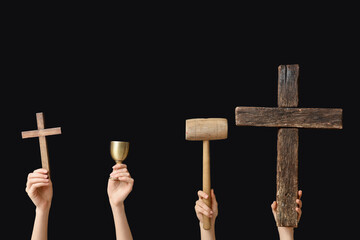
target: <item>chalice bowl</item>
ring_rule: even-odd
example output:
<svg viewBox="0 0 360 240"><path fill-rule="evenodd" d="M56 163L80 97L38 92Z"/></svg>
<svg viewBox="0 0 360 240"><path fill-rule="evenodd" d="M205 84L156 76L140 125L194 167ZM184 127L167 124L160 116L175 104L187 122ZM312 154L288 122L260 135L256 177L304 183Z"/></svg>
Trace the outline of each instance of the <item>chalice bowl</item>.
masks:
<svg viewBox="0 0 360 240"><path fill-rule="evenodd" d="M126 158L128 154L129 150L129 142L121 141L111 141L110 148L110 150L111 156L116 163L122 163Z"/></svg>

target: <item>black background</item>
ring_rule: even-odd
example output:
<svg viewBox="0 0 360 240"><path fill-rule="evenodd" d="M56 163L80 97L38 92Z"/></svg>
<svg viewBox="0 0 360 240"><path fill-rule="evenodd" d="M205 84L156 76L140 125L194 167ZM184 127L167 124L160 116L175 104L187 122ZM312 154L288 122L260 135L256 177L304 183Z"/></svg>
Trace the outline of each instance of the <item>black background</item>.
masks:
<svg viewBox="0 0 360 240"><path fill-rule="evenodd" d="M211 142L212 185L219 203L219 214L216 224L217 239L236 239L241 236L276 238L277 232L270 206L275 197L276 185L276 128L235 127L235 106L277 106L277 67L282 64L300 64L299 107L334 107L343 109L343 130L325 130L303 129L299 130L299 188L303 190L303 216L295 234L296 238L310 239L351 236L355 231L354 217L358 215L356 185L358 181L356 173L356 120L358 76L358 49L353 15L345 11L341 19L333 12L303 12L297 15L288 14L275 20L276 12L260 20L261 14L241 17L246 10L228 15L225 9L220 17L215 11L202 18L203 11L177 14L170 10L163 15L138 13L126 18L119 14L100 15L81 9L74 11L30 13L23 6L21 13L15 11L5 20L1 93L3 138L2 199L4 210L5 230L12 234L12 239L30 239L34 216L34 207L24 190L28 173L41 166L39 148L37 139L21 140L21 131L36 129L35 112L45 112L45 128L62 127L62 135L47 137L54 193L49 222L49 239L115 239L112 215L106 192L108 176L114 163L109 154L110 140L130 140L130 151L125 163L135 181L133 190L125 202L128 221L135 239L199 239L199 229L194 207L198 191L201 187L202 161L202 143L185 141L185 119L201 117L225 117L229 121L229 139ZM310 16L314 18L310 21L304 21Z"/></svg>

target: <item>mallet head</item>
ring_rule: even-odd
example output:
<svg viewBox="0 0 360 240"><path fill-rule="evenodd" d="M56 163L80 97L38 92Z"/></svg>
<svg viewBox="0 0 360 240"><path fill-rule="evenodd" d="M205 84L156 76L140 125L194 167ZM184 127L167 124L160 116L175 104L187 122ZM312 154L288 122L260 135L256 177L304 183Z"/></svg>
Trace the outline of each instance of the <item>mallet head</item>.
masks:
<svg viewBox="0 0 360 240"><path fill-rule="evenodd" d="M196 118L192 119L186 119L186 129L185 136L186 140L195 141L215 140L226 139L228 134L228 123L226 118Z"/></svg>

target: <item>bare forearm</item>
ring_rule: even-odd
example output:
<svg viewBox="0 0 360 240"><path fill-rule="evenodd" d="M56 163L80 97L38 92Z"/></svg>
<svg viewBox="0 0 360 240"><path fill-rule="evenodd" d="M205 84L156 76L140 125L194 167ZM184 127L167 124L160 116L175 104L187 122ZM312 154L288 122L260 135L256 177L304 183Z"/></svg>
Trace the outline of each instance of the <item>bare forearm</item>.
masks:
<svg viewBox="0 0 360 240"><path fill-rule="evenodd" d="M288 227L278 227L278 231L280 240L294 240L294 228Z"/></svg>
<svg viewBox="0 0 360 240"><path fill-rule="evenodd" d="M128 224L127 217L126 218L125 208L123 204L119 206L112 206L112 211L114 219L115 228L116 234L116 239L119 240L131 240L133 239L130 228Z"/></svg>
<svg viewBox="0 0 360 240"><path fill-rule="evenodd" d="M199 224L200 226L201 240L213 240L217 239L215 237L215 226L216 225L212 224L211 229L207 230L206 231L203 227L203 225L200 221Z"/></svg>
<svg viewBox="0 0 360 240"><path fill-rule="evenodd" d="M50 209L36 209L36 213L34 223L32 235L31 240L46 240L48 239L47 234L48 236L48 223L49 213Z"/></svg>

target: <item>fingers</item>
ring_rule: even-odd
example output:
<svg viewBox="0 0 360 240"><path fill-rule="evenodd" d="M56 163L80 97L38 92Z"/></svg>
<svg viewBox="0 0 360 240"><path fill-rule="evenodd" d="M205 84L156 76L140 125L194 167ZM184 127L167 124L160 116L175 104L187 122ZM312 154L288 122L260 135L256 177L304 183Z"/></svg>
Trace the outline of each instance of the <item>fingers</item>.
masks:
<svg viewBox="0 0 360 240"><path fill-rule="evenodd" d="M273 202L271 205L272 211L275 221L277 221L277 203L278 202L274 201Z"/></svg>
<svg viewBox="0 0 360 240"><path fill-rule="evenodd" d="M121 172L119 173L114 173L110 174L111 179L118 179L118 180L130 183L133 183L134 181L133 177L132 179L129 173L127 172L123 173Z"/></svg>
<svg viewBox="0 0 360 240"><path fill-rule="evenodd" d="M298 199L301 199L302 195L302 190L299 190L298 193Z"/></svg>
<svg viewBox="0 0 360 240"><path fill-rule="evenodd" d="M211 189L211 207L214 212L215 212L216 216L217 216L218 209L218 205L214 191L214 189Z"/></svg>
<svg viewBox="0 0 360 240"><path fill-rule="evenodd" d="M204 192L200 190L199 190L197 194L198 194L199 199L208 199L209 196Z"/></svg>
<svg viewBox="0 0 360 240"><path fill-rule="evenodd" d="M127 165L126 164L118 163L116 164L112 167L114 171L115 170L122 169L123 168L127 168Z"/></svg>
<svg viewBox="0 0 360 240"><path fill-rule="evenodd" d="M214 189L211 189L211 196L212 202L216 202L217 204L216 197L214 191Z"/></svg>
<svg viewBox="0 0 360 240"><path fill-rule="evenodd" d="M295 209L298 214L297 220L299 221L301 217L302 213L302 209L301 211L302 205L302 201L300 199L302 195L302 191L300 189L298 192L298 199L296 199L296 201L297 207ZM274 201L273 202L271 205L272 210L275 218L276 218L276 215L277 203L278 202Z"/></svg>
<svg viewBox="0 0 360 240"><path fill-rule="evenodd" d="M47 174L48 172L48 170L41 168L34 170L33 174L34 173L40 173Z"/></svg>
<svg viewBox="0 0 360 240"><path fill-rule="evenodd" d="M115 171L111 173L110 176L111 178L126 177L130 177L130 173L128 171L124 172L121 172Z"/></svg>
<svg viewBox="0 0 360 240"><path fill-rule="evenodd" d="M297 208L299 208L301 212L302 205L302 201L300 200L302 195L302 190L299 190L298 193L298 199L296 199L296 202L298 206ZM273 201L273 203L271 205L272 210L275 211L276 211L277 206L277 202L275 201Z"/></svg>
<svg viewBox="0 0 360 240"><path fill-rule="evenodd" d="M113 180L118 180L130 183L134 183L134 180L131 176L127 168L127 166L126 164L122 164L118 163L112 167L113 169L112 173L110 174L110 178Z"/></svg>
<svg viewBox="0 0 360 240"><path fill-rule="evenodd" d="M33 172L28 174L28 178L27 179L29 183L29 180L40 178L41 179L48 179L48 173L47 175L48 171L45 169L38 169Z"/></svg>
<svg viewBox="0 0 360 240"><path fill-rule="evenodd" d="M124 173L129 173L126 165L124 164L117 164L113 166L113 170L111 174Z"/></svg>
<svg viewBox="0 0 360 240"><path fill-rule="evenodd" d="M298 214L298 216L297 220L299 221L301 217L302 213L302 209L301 211L302 205L302 201L300 200L302 196L302 190L299 190L298 193L298 199L296 199L296 202L298 206L295 209Z"/></svg>
<svg viewBox="0 0 360 240"><path fill-rule="evenodd" d="M302 206L302 201L300 199L296 199L296 204L297 202L298 208L300 208L301 210Z"/></svg>
<svg viewBox="0 0 360 240"><path fill-rule="evenodd" d="M119 179L118 177L119 181L127 182L128 183L133 184L134 183L134 179L129 177L119 177Z"/></svg>
<svg viewBox="0 0 360 240"><path fill-rule="evenodd" d="M26 192L31 192L35 190L40 187L47 186L49 186L50 182L49 176L48 175L48 171L45 169L38 169L33 172L28 174L28 176L26 186Z"/></svg>
<svg viewBox="0 0 360 240"><path fill-rule="evenodd" d="M197 193L199 198L196 202L195 207L194 207L197 214L197 215L201 214L207 217L212 218L215 214L215 216L218 214L213 212L216 210L212 210L215 209L217 209L217 203L215 195L213 189L212 189L210 193L211 197L213 209L212 208L207 205L203 200L204 199L208 199L209 197L210 196L203 191L199 190Z"/></svg>
<svg viewBox="0 0 360 240"><path fill-rule="evenodd" d="M278 202L274 201L273 202L271 205L272 210L275 212L277 208L277 203Z"/></svg>
<svg viewBox="0 0 360 240"><path fill-rule="evenodd" d="M297 207L295 209L298 214L297 219L299 223L302 213L302 212L301 208Z"/></svg>
<svg viewBox="0 0 360 240"><path fill-rule="evenodd" d="M212 217L213 213L213 212L210 207L209 207L200 199L196 201L195 210L198 213L200 213L210 218Z"/></svg>
<svg viewBox="0 0 360 240"><path fill-rule="evenodd" d="M48 183L51 181L47 178L41 177L32 177L34 178L29 178L27 182L27 188L31 187L33 184L42 183Z"/></svg>
<svg viewBox="0 0 360 240"><path fill-rule="evenodd" d="M198 194L199 199L208 199L209 197L210 196L203 191L199 190L197 194ZM213 190L212 188L210 193L212 202L213 202L217 203L216 198L214 191L214 188Z"/></svg>

